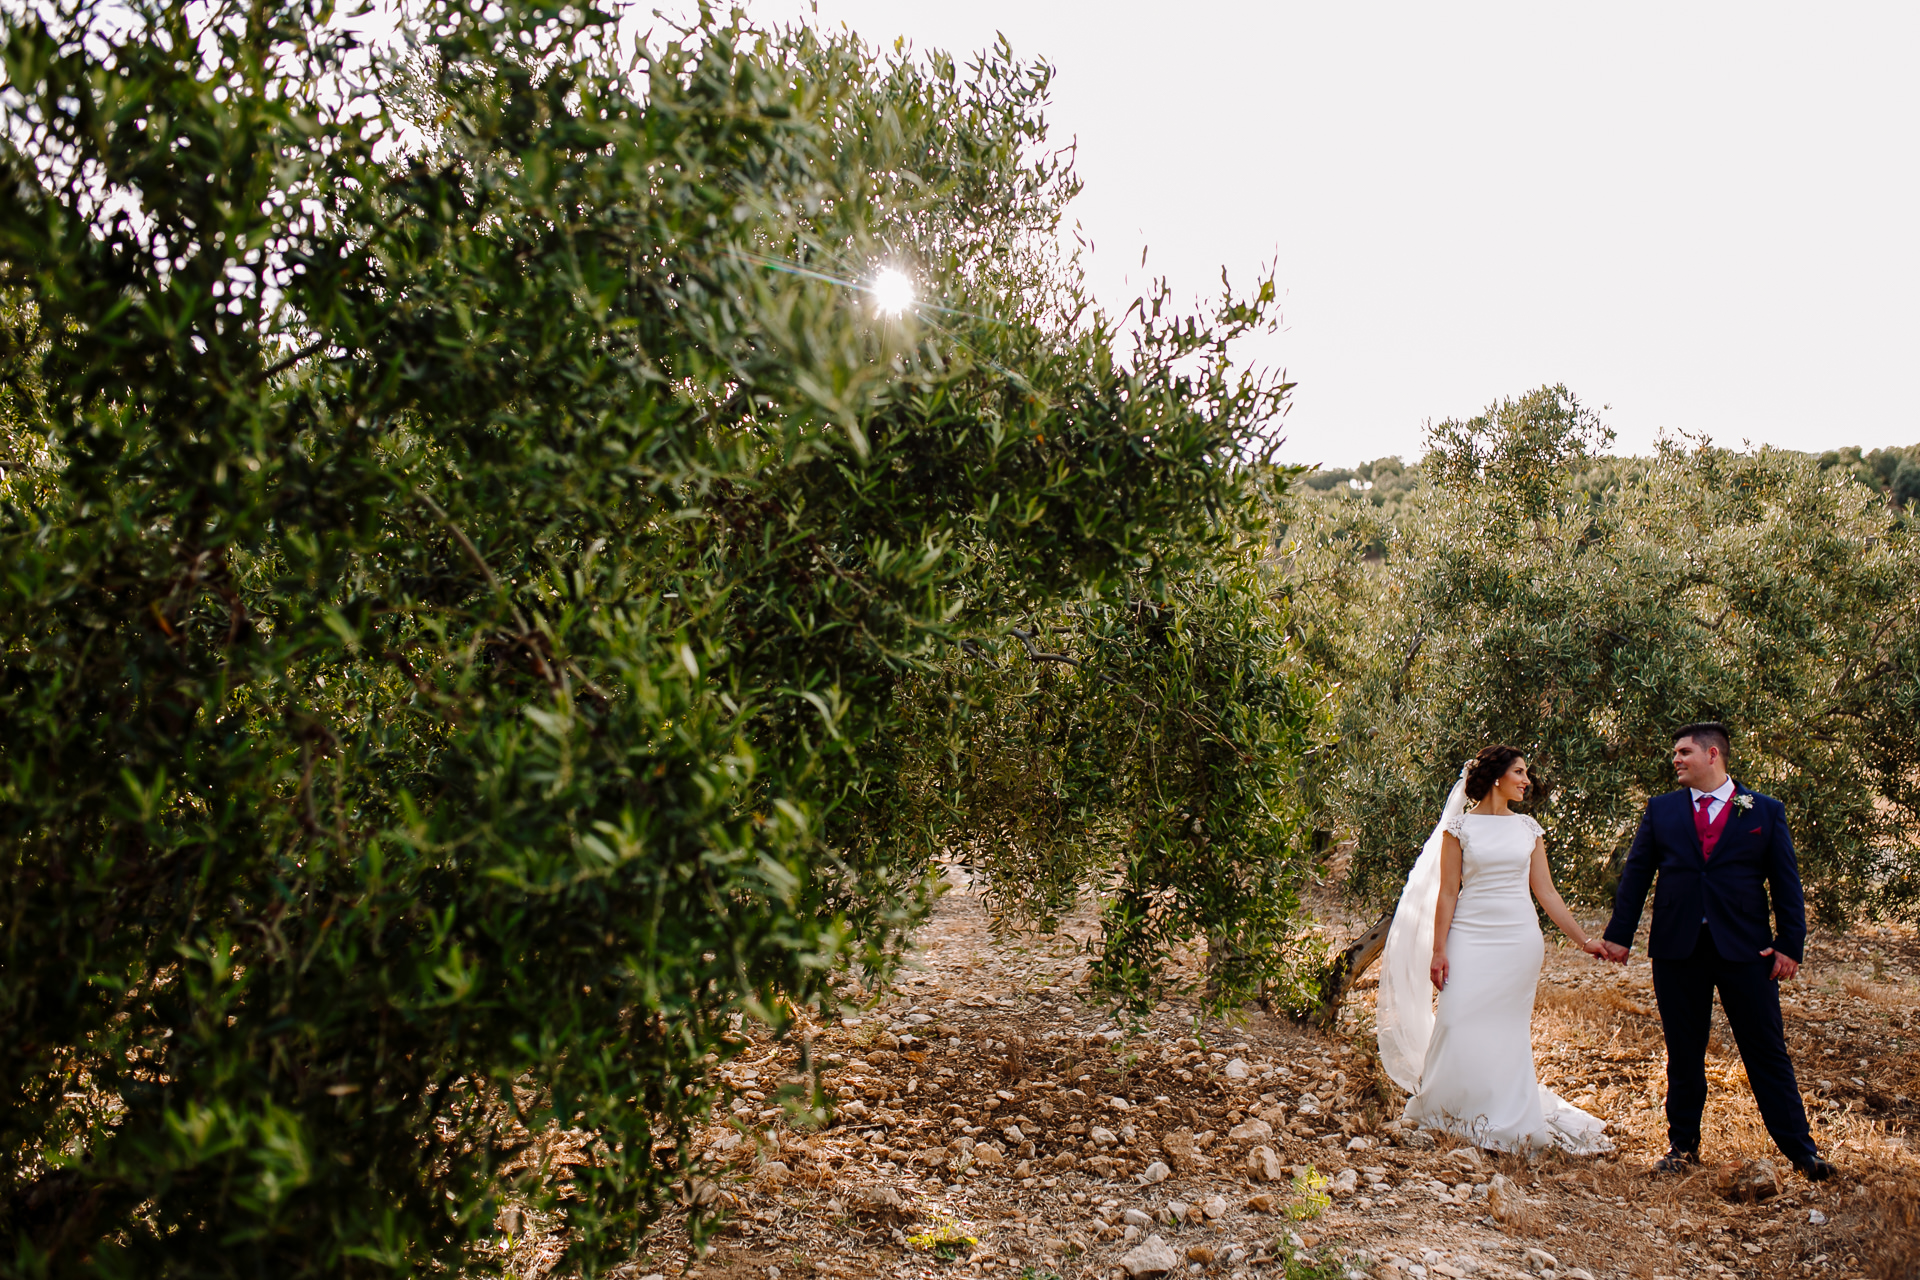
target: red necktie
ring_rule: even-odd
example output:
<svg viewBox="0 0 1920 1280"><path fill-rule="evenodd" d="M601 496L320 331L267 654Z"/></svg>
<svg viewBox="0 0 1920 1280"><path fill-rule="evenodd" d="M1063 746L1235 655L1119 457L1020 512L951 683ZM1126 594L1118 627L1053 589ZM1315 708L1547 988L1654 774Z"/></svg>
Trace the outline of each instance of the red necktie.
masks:
<svg viewBox="0 0 1920 1280"><path fill-rule="evenodd" d="M1710 794L1700 796L1696 802L1695 823L1702 845L1703 859L1710 858L1712 850L1717 841L1717 834L1709 818L1708 809L1714 797Z"/></svg>

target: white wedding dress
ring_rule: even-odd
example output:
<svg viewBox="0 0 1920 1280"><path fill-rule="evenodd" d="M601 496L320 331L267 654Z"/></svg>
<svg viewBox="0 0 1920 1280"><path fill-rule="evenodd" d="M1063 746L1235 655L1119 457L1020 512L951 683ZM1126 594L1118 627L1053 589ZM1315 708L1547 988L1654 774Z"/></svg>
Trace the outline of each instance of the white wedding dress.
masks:
<svg viewBox="0 0 1920 1280"><path fill-rule="evenodd" d="M1457 786L1445 815L1412 873L1389 933L1377 1016L1382 1060L1389 1073L1410 1095L1404 1117L1423 1126L1452 1132L1490 1150L1529 1151L1554 1146L1580 1155L1612 1150L1603 1122L1537 1083L1529 1027L1545 949L1528 882L1532 852L1542 829L1525 815L1479 815L1462 812L1462 789ZM1462 883L1446 949L1450 970L1446 988L1434 1003L1429 969L1438 886L1438 848L1443 831L1455 834L1463 849Z"/></svg>

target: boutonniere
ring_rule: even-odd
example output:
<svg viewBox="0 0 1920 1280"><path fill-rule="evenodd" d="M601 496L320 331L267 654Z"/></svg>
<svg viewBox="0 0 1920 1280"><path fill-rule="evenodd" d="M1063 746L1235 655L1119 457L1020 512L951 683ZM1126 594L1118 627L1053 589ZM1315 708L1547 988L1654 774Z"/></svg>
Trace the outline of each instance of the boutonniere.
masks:
<svg viewBox="0 0 1920 1280"><path fill-rule="evenodd" d="M1751 810L1753 806L1753 799L1751 793L1737 793L1732 797L1731 802L1734 808L1744 813Z"/></svg>

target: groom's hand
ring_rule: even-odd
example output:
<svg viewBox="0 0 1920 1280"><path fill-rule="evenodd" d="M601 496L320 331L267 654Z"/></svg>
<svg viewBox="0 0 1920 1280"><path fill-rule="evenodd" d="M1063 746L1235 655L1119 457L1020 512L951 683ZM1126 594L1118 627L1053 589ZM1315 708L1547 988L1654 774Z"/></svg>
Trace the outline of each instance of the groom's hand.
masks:
<svg viewBox="0 0 1920 1280"><path fill-rule="evenodd" d="M1630 954L1629 947L1607 940L1600 940L1601 955L1607 960L1624 965L1627 961Z"/></svg>
<svg viewBox="0 0 1920 1280"><path fill-rule="evenodd" d="M1779 953L1773 948L1767 948L1758 953L1763 957L1772 955L1774 962L1771 973L1771 980L1778 981L1794 978L1799 967L1798 963L1783 953Z"/></svg>

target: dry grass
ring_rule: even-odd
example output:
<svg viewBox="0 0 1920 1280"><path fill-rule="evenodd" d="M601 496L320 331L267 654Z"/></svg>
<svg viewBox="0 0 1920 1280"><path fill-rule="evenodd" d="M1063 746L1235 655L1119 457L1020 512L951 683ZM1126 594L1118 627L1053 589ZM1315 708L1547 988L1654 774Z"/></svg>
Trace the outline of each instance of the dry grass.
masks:
<svg viewBox="0 0 1920 1280"><path fill-rule="evenodd" d="M1862 1247L1868 1272L1879 1280L1920 1280L1920 1194L1911 1178L1903 1183L1893 1178L1874 1185L1868 1192L1868 1202L1862 1213Z"/></svg>

